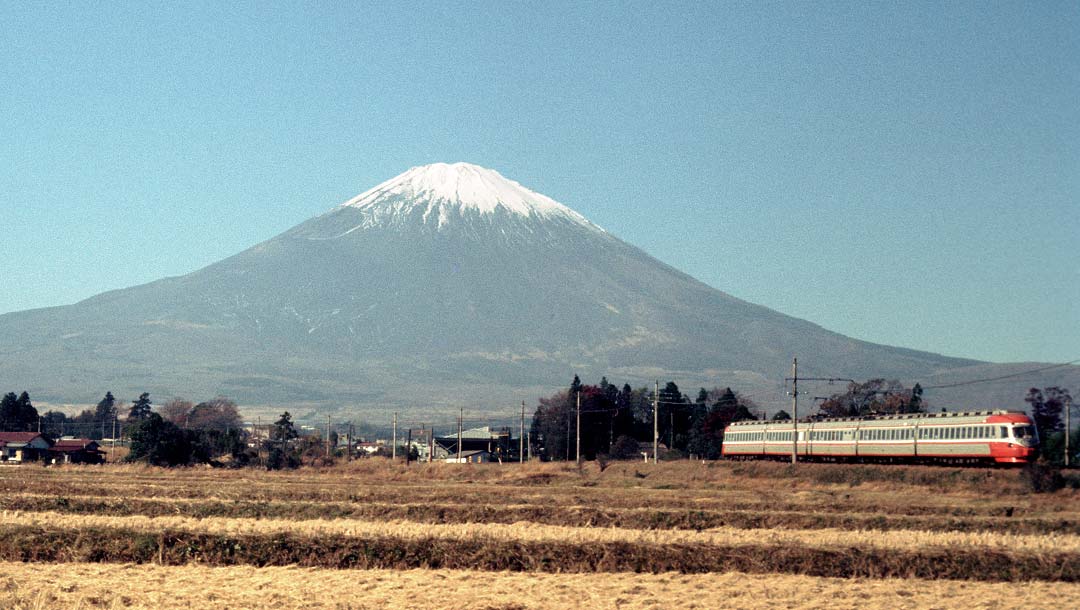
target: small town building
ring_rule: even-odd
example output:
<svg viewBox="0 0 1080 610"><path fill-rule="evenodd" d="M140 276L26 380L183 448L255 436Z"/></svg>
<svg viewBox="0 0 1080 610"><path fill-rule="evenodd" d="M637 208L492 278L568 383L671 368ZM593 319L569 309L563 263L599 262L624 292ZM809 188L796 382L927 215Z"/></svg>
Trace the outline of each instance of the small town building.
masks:
<svg viewBox="0 0 1080 610"><path fill-rule="evenodd" d="M0 432L0 461L14 463L20 463L45 458L50 445L49 440L39 433L33 432Z"/></svg>
<svg viewBox="0 0 1080 610"><path fill-rule="evenodd" d="M52 447L47 450L52 463L91 464L100 464L105 462L105 453L101 451L98 442L90 439L76 438L62 438L54 443Z"/></svg>
<svg viewBox="0 0 1080 610"><path fill-rule="evenodd" d="M446 458L446 463L487 463L491 462L492 457L491 453L483 449L478 450L462 451L460 460L455 453L453 456Z"/></svg>

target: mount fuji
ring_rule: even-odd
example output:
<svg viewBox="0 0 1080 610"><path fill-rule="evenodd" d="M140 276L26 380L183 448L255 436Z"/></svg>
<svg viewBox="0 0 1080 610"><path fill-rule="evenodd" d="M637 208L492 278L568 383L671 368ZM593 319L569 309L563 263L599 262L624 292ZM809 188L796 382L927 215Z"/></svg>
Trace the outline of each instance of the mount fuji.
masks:
<svg viewBox="0 0 1080 610"><path fill-rule="evenodd" d="M463 163L436 164L413 168L265 242L193 273L98 295L73 305L0 315L0 388L28 389L38 402L89 404L108 390L121 397L148 391L159 398L227 396L249 405L307 405L317 409L383 410L394 408L503 407L551 393L577 374L590 383L605 375L614 383L638 385L674 379L686 390L725 384L750 395L767 408L784 404L783 381L794 355L811 371L854 378L884 377L923 382L998 372L1007 367L862 342L734 297L702 283L613 236L569 208L489 169Z"/></svg>

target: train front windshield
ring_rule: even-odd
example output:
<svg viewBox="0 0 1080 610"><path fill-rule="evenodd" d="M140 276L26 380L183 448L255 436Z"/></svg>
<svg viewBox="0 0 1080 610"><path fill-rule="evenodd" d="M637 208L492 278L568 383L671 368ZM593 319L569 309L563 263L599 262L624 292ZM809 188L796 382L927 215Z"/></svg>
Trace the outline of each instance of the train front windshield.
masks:
<svg viewBox="0 0 1080 610"><path fill-rule="evenodd" d="M1036 440L1036 433L1034 427L1029 425L1022 425L1014 427L1014 436L1018 439L1025 439Z"/></svg>

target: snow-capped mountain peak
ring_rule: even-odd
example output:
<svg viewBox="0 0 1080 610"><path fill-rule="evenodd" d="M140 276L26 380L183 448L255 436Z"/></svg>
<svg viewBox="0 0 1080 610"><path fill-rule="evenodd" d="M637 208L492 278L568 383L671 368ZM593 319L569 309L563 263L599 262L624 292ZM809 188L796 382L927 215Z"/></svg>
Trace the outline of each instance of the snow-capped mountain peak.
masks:
<svg viewBox="0 0 1080 610"><path fill-rule="evenodd" d="M368 213L370 219L386 221L396 217L410 216L419 208L423 209L422 215L425 223L435 220L440 228L453 217L468 213L491 214L500 208L510 213L530 218L559 218L572 221L595 230L600 229L570 208L546 196L533 191L491 169L471 164L460 163L438 163L415 167L370 189L337 207L354 208Z"/></svg>

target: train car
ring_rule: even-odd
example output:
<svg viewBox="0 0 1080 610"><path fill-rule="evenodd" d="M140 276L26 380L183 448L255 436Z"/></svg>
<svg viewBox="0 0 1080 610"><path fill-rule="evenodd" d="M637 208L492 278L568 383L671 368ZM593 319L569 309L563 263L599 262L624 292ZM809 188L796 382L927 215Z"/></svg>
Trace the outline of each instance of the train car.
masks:
<svg viewBox="0 0 1080 610"><path fill-rule="evenodd" d="M734 423L726 428L722 450L723 456L731 459L788 458L795 449L802 460L810 461L837 461L929 463L976 463L1021 464L1035 459L1038 447L1038 438L1031 418L1023 412L996 411L905 414L854 418L808 419L795 424L791 421L751 421Z"/></svg>

